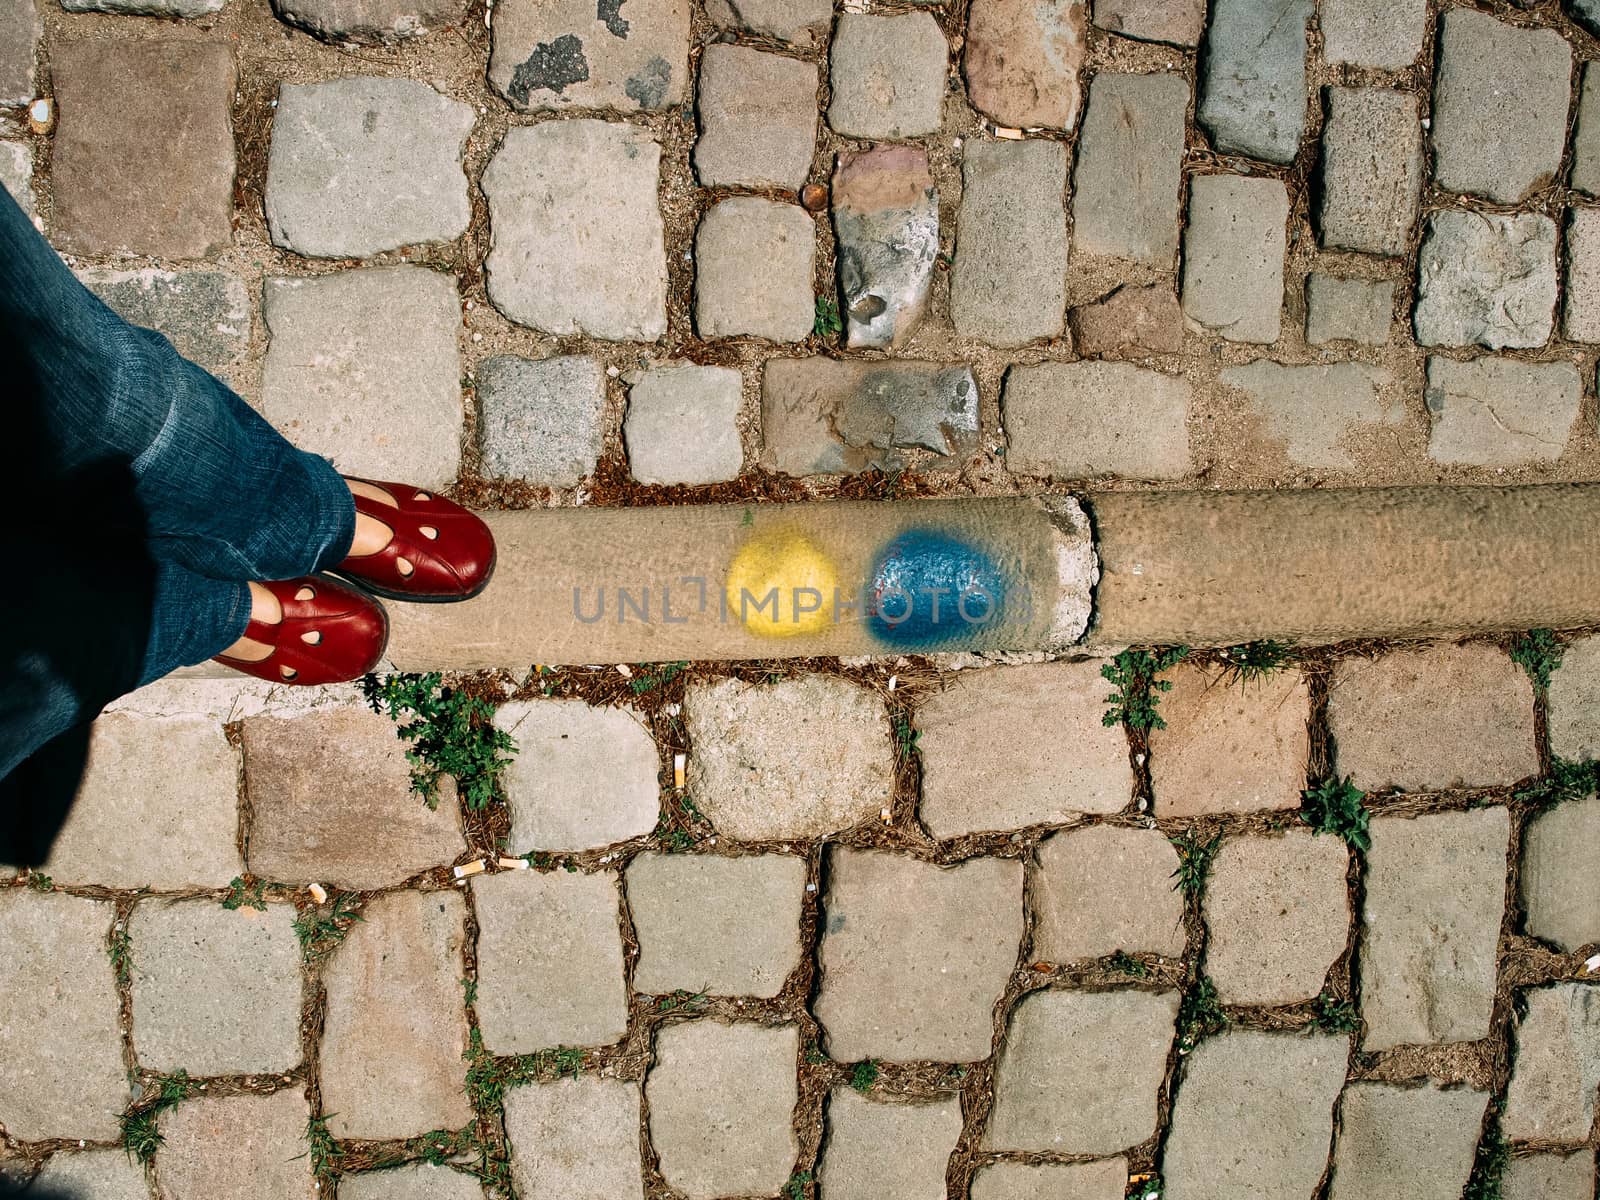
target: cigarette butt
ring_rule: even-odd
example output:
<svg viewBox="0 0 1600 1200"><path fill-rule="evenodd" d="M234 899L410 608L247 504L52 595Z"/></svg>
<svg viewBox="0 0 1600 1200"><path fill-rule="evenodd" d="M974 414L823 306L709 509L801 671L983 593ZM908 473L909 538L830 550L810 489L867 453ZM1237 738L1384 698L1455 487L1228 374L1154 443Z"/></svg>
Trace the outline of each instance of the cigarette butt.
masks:
<svg viewBox="0 0 1600 1200"><path fill-rule="evenodd" d="M308 887L308 891L316 903L320 905L326 902L327 898L327 893L325 888L321 884L313 882Z"/></svg>
<svg viewBox="0 0 1600 1200"><path fill-rule="evenodd" d="M468 876L475 875L486 870L486 865L483 860L477 859L462 865L456 866L453 870L454 877L459 880Z"/></svg>
<svg viewBox="0 0 1600 1200"><path fill-rule="evenodd" d="M528 869L530 865L526 859L518 857L510 857L502 856L497 859L498 865L503 868L516 870L517 869Z"/></svg>
<svg viewBox="0 0 1600 1200"><path fill-rule="evenodd" d="M615 668L617 672L626 678L631 678L632 672L630 668L625 664L616 664Z"/></svg>
<svg viewBox="0 0 1600 1200"><path fill-rule="evenodd" d="M886 824L891 823L892 815L890 807L885 806L880 809L880 819Z"/></svg>
<svg viewBox="0 0 1600 1200"><path fill-rule="evenodd" d="M1023 140L1025 135L1021 129L1004 127L995 127L993 131L996 138L1007 140Z"/></svg>
<svg viewBox="0 0 1600 1200"><path fill-rule="evenodd" d="M1600 971L1600 954L1596 954L1587 960L1584 965L1586 973L1592 973Z"/></svg>
<svg viewBox="0 0 1600 1200"><path fill-rule="evenodd" d="M686 754L677 752L674 756L674 786L680 789L685 786Z"/></svg>
<svg viewBox="0 0 1600 1200"><path fill-rule="evenodd" d="M888 681L887 687L890 692L892 692L896 689L898 681L898 675L891 675Z"/></svg>

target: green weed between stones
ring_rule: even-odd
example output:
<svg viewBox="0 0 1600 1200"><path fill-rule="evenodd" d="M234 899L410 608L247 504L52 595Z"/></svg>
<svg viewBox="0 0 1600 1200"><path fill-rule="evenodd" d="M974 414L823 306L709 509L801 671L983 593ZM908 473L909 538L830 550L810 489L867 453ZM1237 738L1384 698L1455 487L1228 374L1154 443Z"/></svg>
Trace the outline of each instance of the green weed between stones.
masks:
<svg viewBox="0 0 1600 1200"><path fill-rule="evenodd" d="M899 713L893 717L893 731L897 752L904 758L920 752L920 743L921 731L914 728L905 713Z"/></svg>
<svg viewBox="0 0 1600 1200"><path fill-rule="evenodd" d="M265 880L258 880L251 886L247 886L241 877L234 877L228 886L228 892L222 901L222 907L229 910L236 910L242 907L247 907L264 912L267 908L264 897Z"/></svg>
<svg viewBox="0 0 1600 1200"><path fill-rule="evenodd" d="M813 332L816 336L824 338L831 337L841 332L843 328L843 323L838 302L830 297L820 297L816 298Z"/></svg>
<svg viewBox="0 0 1600 1200"><path fill-rule="evenodd" d="M1566 801L1580 799L1600 790L1600 763L1592 761L1574 761L1554 758L1548 773L1529 785L1514 792L1513 799L1532 805L1535 809L1544 809Z"/></svg>
<svg viewBox="0 0 1600 1200"><path fill-rule="evenodd" d="M677 1011L693 1013L702 1010L709 1000L706 991L691 993L684 989L677 989L672 993L658 997L656 1008L658 1012L665 1013Z"/></svg>
<svg viewBox="0 0 1600 1200"><path fill-rule="evenodd" d="M1302 793L1301 817L1317 834L1328 833L1342 837L1352 846L1362 851L1370 850L1369 820L1371 815L1364 805L1365 793L1353 785L1349 775L1341 781L1335 776Z"/></svg>
<svg viewBox="0 0 1600 1200"><path fill-rule="evenodd" d="M1160 674L1185 660L1190 653L1187 646L1153 650L1125 650L1100 668L1102 677L1112 684L1115 690L1104 698L1109 707L1103 718L1103 724L1108 727L1121 723L1140 731L1165 728L1165 722L1156 711L1159 694L1171 690L1172 682L1157 678Z"/></svg>
<svg viewBox="0 0 1600 1200"><path fill-rule="evenodd" d="M326 1185L339 1175L344 1151L336 1143L327 1127L327 1121L334 1113L318 1117L311 1117L303 1134L308 1146L307 1153L296 1157L296 1159L309 1157L313 1174L320 1184Z"/></svg>
<svg viewBox="0 0 1600 1200"><path fill-rule="evenodd" d="M1149 968L1147 964L1119 950L1113 954L1108 963L1109 969L1134 978L1146 978L1149 974Z"/></svg>
<svg viewBox="0 0 1600 1200"><path fill-rule="evenodd" d="M437 808L440 777L450 775L469 808L480 811L495 799L499 772L509 765L517 747L509 734L493 725L494 707L486 700L443 685L439 672L423 674L369 675L362 679L363 694L375 712L384 713L396 722L399 737L409 744L405 754L411 766L411 786L430 808Z"/></svg>
<svg viewBox="0 0 1600 1200"><path fill-rule="evenodd" d="M1502 1200L1502 1184L1504 1172L1509 1159L1509 1145L1500 1134L1498 1113L1491 1118L1491 1126L1478 1150L1473 1169L1467 1184L1462 1193L1462 1200Z"/></svg>
<svg viewBox="0 0 1600 1200"><path fill-rule="evenodd" d="M689 666L685 660L660 665L654 672L647 672L633 677L628 684L634 695L642 695L669 684Z"/></svg>
<svg viewBox="0 0 1600 1200"><path fill-rule="evenodd" d="M130 957L131 941L128 931L119 923L113 927L109 936L108 952L118 984L123 987L129 986L131 978L131 966Z"/></svg>
<svg viewBox="0 0 1600 1200"><path fill-rule="evenodd" d="M801 1170L793 1173L784 1188L783 1194L786 1200L804 1200L806 1185L812 1181L814 1175L808 1170Z"/></svg>
<svg viewBox="0 0 1600 1200"><path fill-rule="evenodd" d="M1203 887L1212 862L1221 844L1222 838L1220 832L1202 843L1193 830L1187 830L1179 836L1168 838L1169 842L1177 849L1180 859L1178 869L1169 877L1175 879L1174 890L1180 890L1189 895L1197 895Z"/></svg>
<svg viewBox="0 0 1600 1200"><path fill-rule="evenodd" d="M1267 676L1288 666L1292 660L1293 646L1287 642L1268 639L1220 650L1219 656L1224 666L1223 682L1245 684L1260 681Z"/></svg>
<svg viewBox="0 0 1600 1200"><path fill-rule="evenodd" d="M1202 1038L1220 1032L1230 1023L1219 1003L1215 986L1210 979L1203 976L1183 995L1178 1020L1181 1048L1185 1051L1191 1050Z"/></svg>
<svg viewBox="0 0 1600 1200"><path fill-rule="evenodd" d="M569 1075L577 1079L583 1068L583 1051L577 1048L561 1047L500 1060L487 1051L480 1030L473 1028L469 1035L469 1047L463 1057L467 1063L466 1090L469 1102L480 1115L487 1115L500 1109L507 1088L527 1083L552 1072L558 1077Z"/></svg>
<svg viewBox="0 0 1600 1200"><path fill-rule="evenodd" d="M851 1087L859 1093L865 1094L875 1085L880 1073L878 1060L868 1058L857 1063L852 1071L849 1083Z"/></svg>
<svg viewBox="0 0 1600 1200"><path fill-rule="evenodd" d="M1360 1020L1354 1005L1348 1001L1340 1001L1325 990L1314 1000L1314 1023L1319 1030L1336 1034L1353 1032L1359 1028Z"/></svg>
<svg viewBox="0 0 1600 1200"><path fill-rule="evenodd" d="M36 871L28 873L26 887L36 892L45 893L53 890L53 880L51 876Z"/></svg>
<svg viewBox="0 0 1600 1200"><path fill-rule="evenodd" d="M365 921L356 910L361 902L353 893L345 893L335 898L328 909L317 908L298 915L293 922L293 928L301 944L304 961L309 965L333 950L343 939L353 923Z"/></svg>
<svg viewBox="0 0 1600 1200"><path fill-rule="evenodd" d="M463 977L460 981L464 991L464 1003L469 1006L474 1005L476 1001L478 988L477 981L470 977Z"/></svg>
<svg viewBox="0 0 1600 1200"><path fill-rule="evenodd" d="M1539 692L1543 693L1548 690L1552 672L1560 665L1565 648L1550 629L1534 629L1515 637L1510 648L1510 657L1525 670Z"/></svg>
<svg viewBox="0 0 1600 1200"><path fill-rule="evenodd" d="M149 1163L164 1140L157 1127L157 1119L160 1113L175 1106L192 1094L195 1086L184 1071L180 1070L172 1075L163 1077L158 1081L155 1095L136 1102L120 1116L121 1142L130 1159L136 1158L140 1163Z"/></svg>

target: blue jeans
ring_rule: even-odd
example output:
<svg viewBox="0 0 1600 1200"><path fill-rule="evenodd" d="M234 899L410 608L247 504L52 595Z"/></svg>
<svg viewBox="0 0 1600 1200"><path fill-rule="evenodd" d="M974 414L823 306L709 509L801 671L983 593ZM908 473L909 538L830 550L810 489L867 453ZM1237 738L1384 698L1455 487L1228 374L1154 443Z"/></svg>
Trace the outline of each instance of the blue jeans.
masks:
<svg viewBox="0 0 1600 1200"><path fill-rule="evenodd" d="M0 606L0 779L50 740L92 719L109 700L184 665L205 661L244 635L251 606L246 581L295 578L335 564L349 552L356 513L347 485L325 459L294 448L226 385L178 354L163 335L124 322L77 280L4 190L0 187L0 397L4 397L0 487Z"/></svg>

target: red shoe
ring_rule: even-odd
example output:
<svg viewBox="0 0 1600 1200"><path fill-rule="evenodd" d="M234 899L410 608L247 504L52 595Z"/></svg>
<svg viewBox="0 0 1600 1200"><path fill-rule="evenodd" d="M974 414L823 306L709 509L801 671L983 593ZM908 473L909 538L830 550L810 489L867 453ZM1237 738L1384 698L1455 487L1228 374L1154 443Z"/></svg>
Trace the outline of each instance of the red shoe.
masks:
<svg viewBox="0 0 1600 1200"><path fill-rule="evenodd" d="M376 554L347 557L332 570L370 592L389 599L414 602L449 602L469 599L484 591L495 567L496 551L492 533L478 516L454 502L406 484L355 479L384 491L396 502L393 506L356 494L356 509L392 531L392 539Z"/></svg>
<svg viewBox="0 0 1600 1200"><path fill-rule="evenodd" d="M250 620L244 636L274 647L272 653L263 660L251 662L218 655L212 661L271 682L305 685L351 682L374 670L380 662L388 641L388 621L384 608L369 596L328 578L320 576L261 583L281 602L282 620L276 624Z"/></svg>

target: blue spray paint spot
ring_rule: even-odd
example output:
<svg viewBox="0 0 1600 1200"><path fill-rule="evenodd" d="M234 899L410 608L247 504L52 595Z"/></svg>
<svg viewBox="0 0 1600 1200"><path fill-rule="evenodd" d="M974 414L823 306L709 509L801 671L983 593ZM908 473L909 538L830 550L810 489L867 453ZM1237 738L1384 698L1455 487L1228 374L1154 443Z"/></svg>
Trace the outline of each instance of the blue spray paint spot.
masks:
<svg viewBox="0 0 1600 1200"><path fill-rule="evenodd" d="M961 539L939 531L920 529L903 532L880 551L870 581L868 626L879 640L896 647L927 648L979 632L999 622L1005 603L1005 578L986 552Z"/></svg>

